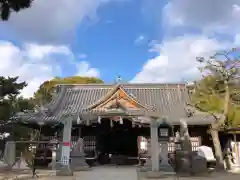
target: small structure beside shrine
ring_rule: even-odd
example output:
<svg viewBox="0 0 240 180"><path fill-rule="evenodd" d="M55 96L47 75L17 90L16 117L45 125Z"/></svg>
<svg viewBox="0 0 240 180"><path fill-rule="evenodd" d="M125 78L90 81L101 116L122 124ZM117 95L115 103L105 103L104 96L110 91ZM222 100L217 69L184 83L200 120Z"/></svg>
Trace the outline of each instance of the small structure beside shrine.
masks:
<svg viewBox="0 0 240 180"><path fill-rule="evenodd" d="M227 142L226 151L225 153L228 157L226 165L228 170L235 172L235 171L238 172L240 171L240 127L237 127L233 128L229 128L223 129L223 132L227 138Z"/></svg>
<svg viewBox="0 0 240 180"><path fill-rule="evenodd" d="M151 168L154 172L159 170L159 155L158 128L155 122L157 120L166 119L172 126L170 139L167 145L169 153L174 152L174 137L175 132L179 131L180 119L184 120L188 125L189 133L193 151L203 144L208 146L212 144L207 133L207 129L214 119L211 115L199 112L189 106L190 100L187 88L185 84L122 84L119 82L116 84L86 84L58 85L52 101L37 112L28 112L20 116L22 121L29 124L40 124L42 127L42 134L49 137L55 135L43 130L45 127L60 123L65 126L59 136L62 142L60 163L62 168L66 169L70 172L71 146L81 137L84 142L84 151L86 160L94 160L100 164L125 164L130 163L134 164L138 163L140 159L148 159L151 155ZM151 152L148 151L150 147Z"/></svg>

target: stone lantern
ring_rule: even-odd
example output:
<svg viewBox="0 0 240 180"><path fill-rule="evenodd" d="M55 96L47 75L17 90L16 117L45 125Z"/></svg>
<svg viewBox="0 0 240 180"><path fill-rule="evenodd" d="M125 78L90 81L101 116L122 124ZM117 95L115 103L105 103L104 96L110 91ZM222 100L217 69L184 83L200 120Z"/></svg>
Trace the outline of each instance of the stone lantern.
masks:
<svg viewBox="0 0 240 180"><path fill-rule="evenodd" d="M170 138L172 129L172 126L168 123L166 119L162 119L164 120L160 120L159 123L158 132L158 136L160 141L164 141L168 142Z"/></svg>

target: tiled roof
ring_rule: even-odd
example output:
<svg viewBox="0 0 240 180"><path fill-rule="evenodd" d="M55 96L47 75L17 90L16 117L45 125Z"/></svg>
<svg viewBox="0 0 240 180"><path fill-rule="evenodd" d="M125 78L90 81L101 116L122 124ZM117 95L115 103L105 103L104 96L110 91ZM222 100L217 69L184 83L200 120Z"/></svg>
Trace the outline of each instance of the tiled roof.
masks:
<svg viewBox="0 0 240 180"><path fill-rule="evenodd" d="M53 121L60 120L63 116L72 115L76 120L78 115L82 118L85 118L90 114L94 115L94 112L87 113L83 110L98 101L113 89L117 85L111 84L113 85L100 84L102 85L86 84L83 85L60 85L58 93L54 99L50 104L46 106L49 109L44 113L34 113L24 115L25 119L38 121L43 120L48 121L55 120ZM186 104L189 103L189 96L185 84L122 84L121 88L140 103L144 105L153 107L154 110L151 115L156 116L166 116L173 124L178 123L180 118L187 118Z"/></svg>

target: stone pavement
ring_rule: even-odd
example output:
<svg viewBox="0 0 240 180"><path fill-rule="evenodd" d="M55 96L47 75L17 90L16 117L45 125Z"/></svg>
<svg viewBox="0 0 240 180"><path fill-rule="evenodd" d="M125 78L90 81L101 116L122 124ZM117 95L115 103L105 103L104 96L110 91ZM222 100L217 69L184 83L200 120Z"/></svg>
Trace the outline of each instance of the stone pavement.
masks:
<svg viewBox="0 0 240 180"><path fill-rule="evenodd" d="M0 180L16 180L14 179L29 180L33 178L31 178L32 176L32 171L30 170L8 170L4 169L6 170L1 169L0 172ZM41 178L42 177L53 176L54 174L54 172L50 170L38 170L36 171L37 175Z"/></svg>
<svg viewBox="0 0 240 180"><path fill-rule="evenodd" d="M74 177L51 177L41 178L41 180L144 180L141 178L137 178L136 168L134 167L124 167L106 166L102 166L100 167L96 167L89 171L86 171L76 172ZM224 173L212 173L211 175L200 177L190 176L192 177L180 177L174 176L163 178L160 179L171 180L215 180L240 180L240 174Z"/></svg>
<svg viewBox="0 0 240 180"><path fill-rule="evenodd" d="M137 175L136 167L130 166L101 166L99 167L95 167L88 171L83 171L75 172L75 173L74 177L65 177L53 176L53 172L49 171L47 171L39 170L37 174L40 175L40 179L43 180L146 180L142 178L138 178ZM211 175L200 177L190 176L192 177L177 177L175 176L163 178L160 179L171 180L193 180L191 179L198 180L240 180L240 174L226 173L212 173ZM18 178L22 180L31 180L31 174L26 172L25 173L21 172L16 172L10 176L10 174L4 174L7 176L0 176L0 180L4 179L4 177L8 177L9 178L4 180L13 180L16 176L16 174ZM0 173L0 175L4 175L1 172ZM35 180L38 178L34 178Z"/></svg>
<svg viewBox="0 0 240 180"><path fill-rule="evenodd" d="M104 166L100 167L97 167L89 171L76 172L75 174L76 176L76 180L137 180L137 176L136 169L135 167L128 166L124 167L124 166L119 167L115 166Z"/></svg>

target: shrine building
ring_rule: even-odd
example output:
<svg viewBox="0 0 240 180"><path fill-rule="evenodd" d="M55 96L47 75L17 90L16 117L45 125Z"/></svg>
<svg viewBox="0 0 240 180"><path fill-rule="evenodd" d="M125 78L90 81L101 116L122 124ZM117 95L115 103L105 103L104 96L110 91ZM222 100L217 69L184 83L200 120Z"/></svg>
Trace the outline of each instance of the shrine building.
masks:
<svg viewBox="0 0 240 180"><path fill-rule="evenodd" d="M147 151L147 142L150 136L150 124L157 119L165 118L172 125L172 138L179 129L180 119L187 121L189 132L191 138L193 150L202 145L212 146L210 136L207 132L209 125L213 122L214 118L210 115L196 110L190 106L191 100L186 84L149 84L145 83L139 84L123 84L119 83L115 84L84 84L58 85L52 101L37 112L29 112L21 115L21 119L27 123L40 125L43 128L42 135L50 140L54 137L54 132L43 129L56 124L64 122L68 119L71 139L65 139L61 133L59 135L60 140L64 143L71 142L70 145L74 144L80 136L84 141L84 150L88 158L96 157L96 153L111 156L117 155L131 159L137 159ZM169 152L174 151L174 143L169 142ZM65 127L63 134L68 132ZM110 163L103 160L100 163Z"/></svg>

